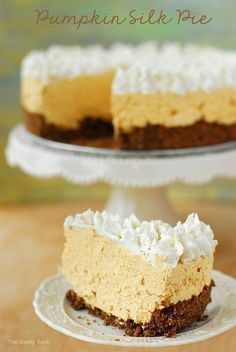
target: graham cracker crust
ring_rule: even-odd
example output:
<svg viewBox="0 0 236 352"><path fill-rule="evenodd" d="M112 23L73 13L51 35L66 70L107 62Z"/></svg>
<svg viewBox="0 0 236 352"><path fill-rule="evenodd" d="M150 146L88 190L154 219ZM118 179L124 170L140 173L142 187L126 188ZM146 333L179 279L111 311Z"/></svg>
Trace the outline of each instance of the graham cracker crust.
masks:
<svg viewBox="0 0 236 352"><path fill-rule="evenodd" d="M158 125L148 125L143 128L133 128L132 131L128 132L120 130L117 138L117 144L120 149L131 150L146 150L176 148L185 148L203 146L212 145L234 140L236 140L236 124L226 125L214 123L208 123L202 120L201 120L189 126L179 127L166 127Z"/></svg>
<svg viewBox="0 0 236 352"><path fill-rule="evenodd" d="M30 113L23 109L24 122L27 129L32 133L43 138L64 143L88 146L108 148L112 148L113 138L113 127L111 123L102 119L98 118L93 118L85 117L81 122L77 129L67 129L56 126L52 124L47 123L42 115Z"/></svg>
<svg viewBox="0 0 236 352"><path fill-rule="evenodd" d="M174 148L185 148L212 145L229 141L236 140L236 124L227 125L214 123L208 123L201 120L189 126L179 127L166 127L159 125L148 125L142 128L135 127L129 132L120 129L115 137L112 123L101 118L94 118L86 117L82 120L77 129L65 129L46 122L45 118L41 115L31 113L23 110L25 125L30 132L38 136L51 140L72 144L105 148L110 148L126 150L152 150Z"/></svg>
<svg viewBox="0 0 236 352"><path fill-rule="evenodd" d="M104 320L104 325L111 325L125 330L125 335L139 337L151 337L158 336L175 337L177 333L190 326L197 321L207 319L203 314L206 307L211 300L211 290L214 285L213 279L208 287L205 285L202 291L198 296L194 296L190 299L185 301L180 301L165 308L161 309L156 309L152 314L150 322L144 324L136 323L132 320L124 321L112 315L110 315L97 308L93 308L85 303L84 299L78 296L73 290L69 290L66 294L66 297L73 309L79 310L87 308L89 313Z"/></svg>

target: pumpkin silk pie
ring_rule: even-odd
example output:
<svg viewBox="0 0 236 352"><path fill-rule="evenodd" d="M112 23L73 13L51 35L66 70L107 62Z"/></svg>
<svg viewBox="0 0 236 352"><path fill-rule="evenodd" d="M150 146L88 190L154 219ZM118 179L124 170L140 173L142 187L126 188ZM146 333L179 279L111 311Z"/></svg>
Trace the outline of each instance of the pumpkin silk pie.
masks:
<svg viewBox="0 0 236 352"><path fill-rule="evenodd" d="M116 44L107 49L97 45L87 47L75 46L69 47L53 46L44 51L34 51L28 54L23 61L21 73L21 104L23 108L26 127L33 133L42 137L68 143L92 145L101 139L101 145L130 150L136 150L191 147L220 143L236 139L236 55L234 51L190 45L181 46L171 43L159 46L151 41L140 45Z"/></svg>

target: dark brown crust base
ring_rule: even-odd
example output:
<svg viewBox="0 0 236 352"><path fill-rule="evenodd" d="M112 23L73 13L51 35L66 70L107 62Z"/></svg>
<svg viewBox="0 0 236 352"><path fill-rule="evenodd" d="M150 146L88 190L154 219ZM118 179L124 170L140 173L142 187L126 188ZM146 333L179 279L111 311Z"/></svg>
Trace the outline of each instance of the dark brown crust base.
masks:
<svg viewBox="0 0 236 352"><path fill-rule="evenodd" d="M214 123L208 123L204 121L199 121L189 126L181 127L165 127L158 125L148 125L143 128L134 128L131 132L127 132L120 130L117 139L117 144L120 149L133 150L152 150L156 149L179 148L195 147L200 146L212 145L234 140L236 139L236 124L226 125Z"/></svg>
<svg viewBox="0 0 236 352"><path fill-rule="evenodd" d="M90 118L84 118L78 127L78 129L67 129L61 128L52 124L46 123L44 118L42 115L34 114L30 113L23 109L24 121L25 125L28 130L32 133L38 136L42 137L46 139L57 141L65 143L103 147L110 147L111 140L113 135L113 128L111 123L102 119L96 118L98 119Z"/></svg>
<svg viewBox="0 0 236 352"><path fill-rule="evenodd" d="M51 124L46 123L44 117L40 115L30 113L24 110L24 119L26 127L32 133L47 139L66 143L98 147L113 148L128 150L149 150L173 148L180 148L193 147L217 144L233 140L236 140L236 124L226 125L214 123L208 123L204 121L199 121L192 125L183 127L172 127L170 128L158 125L148 125L143 128L134 128L129 132L121 130L115 138L113 136L113 128L111 122L87 117L80 124L77 129L64 129Z"/></svg>
<svg viewBox="0 0 236 352"><path fill-rule="evenodd" d="M76 293L70 290L66 293L66 297L70 303L70 304L76 311L84 308L88 308L89 313L104 320L104 325L112 325L121 329L125 329L125 334L131 336L139 337L142 336L146 337L159 336L175 337L177 332L179 332L188 327L194 322L204 319L203 313L207 305L211 300L210 296L212 287L214 286L213 279L209 286L204 286L202 292L197 296L193 296L191 299L174 304L162 309L156 309L153 313L150 322L143 325L142 324L138 324L131 320L123 321L112 315L109 315L97 308L91 308L90 306L86 305L84 300L76 295Z"/></svg>

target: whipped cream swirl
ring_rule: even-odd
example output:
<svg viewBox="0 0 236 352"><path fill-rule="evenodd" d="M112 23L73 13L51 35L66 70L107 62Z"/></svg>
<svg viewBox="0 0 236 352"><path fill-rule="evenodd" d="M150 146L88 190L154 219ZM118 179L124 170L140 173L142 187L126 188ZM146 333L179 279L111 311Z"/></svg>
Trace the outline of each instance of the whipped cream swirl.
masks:
<svg viewBox="0 0 236 352"><path fill-rule="evenodd" d="M67 217L64 223L64 228L92 228L98 235L106 237L117 242L140 256L154 266L158 255L162 258L164 265L169 268L174 268L180 260L186 262L200 258L201 256L206 257L212 256L217 242L214 238L214 234L210 226L200 221L198 215L193 213L189 215L184 223L179 222L173 227L159 220L141 221L132 213L129 217L123 218L118 215L109 214L105 211L101 212L88 210L83 213Z"/></svg>

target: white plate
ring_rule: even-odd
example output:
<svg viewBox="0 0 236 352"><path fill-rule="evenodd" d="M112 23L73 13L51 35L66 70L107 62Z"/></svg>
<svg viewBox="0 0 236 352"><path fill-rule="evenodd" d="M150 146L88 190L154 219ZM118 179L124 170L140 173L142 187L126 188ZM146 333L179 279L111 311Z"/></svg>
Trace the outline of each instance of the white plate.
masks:
<svg viewBox="0 0 236 352"><path fill-rule="evenodd" d="M213 276L216 286L212 292L212 300L205 313L209 315L207 320L193 324L193 326L178 334L176 338L156 337L135 337L123 336L124 331L113 327L103 325L103 321L88 314L87 310L76 311L70 307L68 303L65 299L65 293L70 287L65 279L61 274L57 274L43 281L36 291L33 304L36 313L41 320L51 327L65 334L75 338L90 342L110 345L140 347L158 347L173 346L201 341L217 335L228 330L236 325L236 280L217 271L213 271Z"/></svg>

